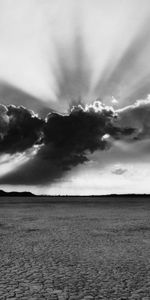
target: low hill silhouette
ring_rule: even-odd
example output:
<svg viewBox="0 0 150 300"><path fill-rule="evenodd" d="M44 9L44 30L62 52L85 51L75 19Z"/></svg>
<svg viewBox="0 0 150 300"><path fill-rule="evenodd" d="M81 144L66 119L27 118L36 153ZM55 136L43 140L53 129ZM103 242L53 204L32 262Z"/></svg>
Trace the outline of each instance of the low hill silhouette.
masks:
<svg viewBox="0 0 150 300"><path fill-rule="evenodd" d="M10 192L6 192L2 190L0 190L0 197L22 197L20 196L25 197L35 197L35 195L29 192L14 192L16 191Z"/></svg>
<svg viewBox="0 0 150 300"><path fill-rule="evenodd" d="M142 197L146 198L150 198L150 195L148 194L117 194L99 195L87 195L83 196L79 195L47 195L45 194L37 195L30 192L25 192L27 191L22 192L18 192L14 191L10 192L6 192L2 190L0 190L0 197L37 197L57 198L69 198L73 200L78 198L79 199L83 199L87 200L93 198L93 200L104 199L122 199L124 198L129 199L134 198L139 199Z"/></svg>

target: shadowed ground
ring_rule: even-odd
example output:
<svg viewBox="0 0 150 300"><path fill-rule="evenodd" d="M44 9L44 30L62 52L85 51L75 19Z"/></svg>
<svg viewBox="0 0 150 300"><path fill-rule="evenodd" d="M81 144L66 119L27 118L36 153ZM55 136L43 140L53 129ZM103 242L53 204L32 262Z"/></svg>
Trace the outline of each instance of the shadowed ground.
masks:
<svg viewBox="0 0 150 300"><path fill-rule="evenodd" d="M45 299L73 300L78 299L91 300L120 299L141 299L146 300L150 299L150 199L140 198L126 199L128 198L112 199L101 198L99 202L93 202L52 203L39 197L39 204L36 199L34 200L28 198L28 203L25 203L26 198L19 198L15 204L15 199L0 199L0 299L40 300ZM94 201L94 197L90 200Z"/></svg>

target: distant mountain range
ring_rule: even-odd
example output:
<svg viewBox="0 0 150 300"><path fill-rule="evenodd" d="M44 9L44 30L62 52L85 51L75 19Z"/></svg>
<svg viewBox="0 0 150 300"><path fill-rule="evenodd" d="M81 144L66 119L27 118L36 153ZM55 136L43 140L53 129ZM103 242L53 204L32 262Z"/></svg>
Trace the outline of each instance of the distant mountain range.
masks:
<svg viewBox="0 0 150 300"><path fill-rule="evenodd" d="M5 196L10 197L18 197L16 196L21 197L35 197L35 195L29 192L14 192L16 191L10 192L6 192L2 190L0 190L0 197L7 197Z"/></svg>
<svg viewBox="0 0 150 300"><path fill-rule="evenodd" d="M86 196L88 195L83 196L71 195L58 195L54 196L50 195L36 195L30 192L18 192L14 191L10 192L6 192L2 190L0 190L0 197L46 197L53 198L55 197L60 198L58 197L62 198L66 197L71 198L91 198L110 198L133 198L137 197L139 198L145 196L143 197L149 198L150 196L150 195L146 194L119 194L101 195L92 195Z"/></svg>

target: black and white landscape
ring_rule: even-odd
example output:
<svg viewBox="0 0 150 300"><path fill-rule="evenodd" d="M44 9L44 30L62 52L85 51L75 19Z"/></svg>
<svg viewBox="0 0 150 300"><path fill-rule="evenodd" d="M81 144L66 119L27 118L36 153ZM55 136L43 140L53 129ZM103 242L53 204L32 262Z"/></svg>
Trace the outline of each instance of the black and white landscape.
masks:
<svg viewBox="0 0 150 300"><path fill-rule="evenodd" d="M150 0L0 0L0 300L146 300L150 299L150 186L150 25Z"/></svg>

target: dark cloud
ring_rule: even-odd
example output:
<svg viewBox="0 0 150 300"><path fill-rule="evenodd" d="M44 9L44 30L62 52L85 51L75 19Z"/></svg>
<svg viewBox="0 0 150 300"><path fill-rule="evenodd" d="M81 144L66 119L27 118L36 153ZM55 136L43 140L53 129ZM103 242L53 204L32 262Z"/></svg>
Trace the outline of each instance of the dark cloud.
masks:
<svg viewBox="0 0 150 300"><path fill-rule="evenodd" d="M99 149L104 150L107 146L106 142L102 138L105 133L111 129L112 125L112 120L115 116L112 110L105 110L105 108L97 112L95 111L94 106L87 110L85 110L80 106L73 108L69 115L51 114L48 115L46 124L44 128L44 142L48 149L49 149L48 153L53 159L60 160L62 164L67 165L67 162L73 164L73 165L79 162L83 162L87 160L86 156L86 151L92 152Z"/></svg>
<svg viewBox="0 0 150 300"><path fill-rule="evenodd" d="M124 169L119 167L117 168L116 168L113 170L112 171L113 174L118 175L122 175L127 172L127 169Z"/></svg>
<svg viewBox="0 0 150 300"><path fill-rule="evenodd" d="M110 136L112 140L122 139L133 134L134 128L130 128L127 126L119 127L117 121L117 115L111 107L105 107L101 102L95 102L91 105L83 107L80 105L73 107L69 113L64 115L56 113L49 113L45 121L40 119L31 112L24 108L11 106L6 107L2 106L2 113L3 119L0 119L7 123L7 129L0 141L0 151L11 153L23 151L37 143L39 144L39 149L36 155L29 160L26 164L1 179L0 183L21 184L26 184L28 185L49 183L54 181L61 177L66 171L79 164L85 163L88 159L89 154L97 150L108 150L112 144L106 137Z"/></svg>
<svg viewBox="0 0 150 300"><path fill-rule="evenodd" d="M46 183L47 181L51 182L62 176L63 173L71 168L88 160L88 152L92 152L96 150L103 150L108 148L107 141L102 139L103 135L113 127L112 122L115 117L113 110L104 108L103 106L99 107L92 105L86 109L84 109L80 106L73 108L70 113L66 115L62 115L55 113L50 113L47 118L44 124L42 133L43 135L42 144L36 156L29 161L23 166L2 178L1 183L3 182L21 184L35 184ZM26 146L28 145L34 144L35 140L37 141L39 136L37 134L41 128L41 120L35 117L31 119L31 114L23 108L9 107L9 114L7 111L7 115L11 116L15 114L15 118L12 118L10 129L3 139L1 140L0 149L6 150L6 144L7 146L7 151L13 151L24 148L24 141ZM20 133L22 130L22 139ZM33 124L30 123L34 120ZM33 137L33 132L34 134L34 140ZM26 135L27 141L25 138Z"/></svg>
<svg viewBox="0 0 150 300"><path fill-rule="evenodd" d="M30 111L23 107L17 107L12 105L8 106L1 105L0 108L0 153L8 153L12 154L18 152L23 152L37 143L40 142L41 137L42 127L44 123L44 121L40 119L31 111Z"/></svg>
<svg viewBox="0 0 150 300"><path fill-rule="evenodd" d="M117 111L118 115L117 125L118 127L123 129L129 126L129 128L134 128L134 131L132 136L131 134L131 139L133 140L150 138L150 117L149 119L150 113L150 100L148 99L144 100L140 100L138 101L134 104L126 107Z"/></svg>
<svg viewBox="0 0 150 300"><path fill-rule="evenodd" d="M4 137L7 132L9 120L9 118L7 114L8 110L6 106L2 105L0 105L0 139L2 139Z"/></svg>
<svg viewBox="0 0 150 300"><path fill-rule="evenodd" d="M91 153L97 150L106 150L112 145L104 137L105 135L109 135L113 138L118 139L122 138L124 136L129 136L133 133L134 129L126 127L124 128L120 128L115 125L115 121L117 118L117 116L112 108L105 107L101 103L96 101L91 105L84 108L81 105L74 107L68 115L53 114L49 114L43 131L44 135L43 141L46 146L46 151L42 149L42 154L44 151L43 157L50 158L60 164L66 169L76 165L80 163L85 163L88 159L88 153Z"/></svg>
<svg viewBox="0 0 150 300"><path fill-rule="evenodd" d="M93 152L96 150L103 150L108 148L108 142L102 139L103 135L113 126L112 121L115 115L112 109L106 109L102 106L98 108L92 104L89 108L85 109L80 106L73 108L69 114L63 115L56 113L50 113L47 117L43 130L43 138L42 142L43 144L35 158L26 164L23 169L18 170L13 173L13 176L9 175L7 177L7 184L10 177L11 184L13 181L21 183L33 184L34 183L42 183L55 180L61 176L66 171L78 164L82 164L88 160L88 152Z"/></svg>

